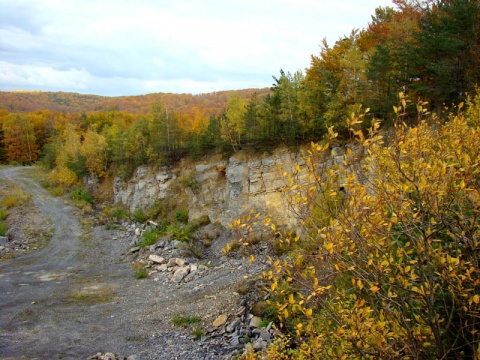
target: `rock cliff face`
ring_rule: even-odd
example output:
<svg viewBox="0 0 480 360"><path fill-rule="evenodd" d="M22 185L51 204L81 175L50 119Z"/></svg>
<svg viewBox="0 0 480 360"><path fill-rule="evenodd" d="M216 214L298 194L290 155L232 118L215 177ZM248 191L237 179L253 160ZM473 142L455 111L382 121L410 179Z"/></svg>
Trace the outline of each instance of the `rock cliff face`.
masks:
<svg viewBox="0 0 480 360"><path fill-rule="evenodd" d="M212 222L219 222L225 226L231 221L253 210L269 216L279 225L294 226L294 218L288 209L285 197L282 188L285 184L282 173L293 169L298 160L298 155L283 149L261 157L238 153L226 160L214 159L187 164L182 164L177 168L166 168L154 169L147 167L139 167L130 180L126 182L119 178L115 179L114 188L115 203L120 202L126 205L132 211L138 208L147 208L153 204L156 199L164 199L173 196L181 197L187 201L190 218L196 218L207 213Z"/></svg>

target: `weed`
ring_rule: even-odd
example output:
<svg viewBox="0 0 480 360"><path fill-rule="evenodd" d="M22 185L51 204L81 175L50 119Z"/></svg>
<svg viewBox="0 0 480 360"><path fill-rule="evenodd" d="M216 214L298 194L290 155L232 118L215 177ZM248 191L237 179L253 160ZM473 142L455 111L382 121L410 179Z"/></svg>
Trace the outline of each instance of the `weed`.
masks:
<svg viewBox="0 0 480 360"><path fill-rule="evenodd" d="M141 267L134 270L134 275L136 279L140 279L147 278L148 276L148 271L145 267Z"/></svg>
<svg viewBox="0 0 480 360"><path fill-rule="evenodd" d="M175 212L175 218L178 222L185 223L185 224L188 223L189 215L188 210L186 209L182 209Z"/></svg>
<svg viewBox="0 0 480 360"><path fill-rule="evenodd" d="M0 221L1 221L5 220L9 213L8 210L1 208L0 209Z"/></svg>
<svg viewBox="0 0 480 360"><path fill-rule="evenodd" d="M205 232L203 237L202 242L203 246L207 248L211 246L213 241L213 235L209 232Z"/></svg>
<svg viewBox="0 0 480 360"><path fill-rule="evenodd" d="M148 219L146 214L144 210L140 208L139 208L135 210L134 211L132 214L134 221L138 223L145 223L147 220Z"/></svg>
<svg viewBox="0 0 480 360"><path fill-rule="evenodd" d="M190 316L183 314L175 314L172 319L174 325L176 326L185 327L199 323L201 320L199 317L195 316Z"/></svg>
<svg viewBox="0 0 480 360"><path fill-rule="evenodd" d="M90 194L88 190L81 188L75 188L70 194L71 199L79 201L87 202L85 203L92 204L93 202L93 198L91 194Z"/></svg>
<svg viewBox="0 0 480 360"><path fill-rule="evenodd" d="M118 228L116 224L111 222L109 224L108 222L105 226L105 229L108 230L116 230Z"/></svg>
<svg viewBox="0 0 480 360"><path fill-rule="evenodd" d="M162 234L161 233L158 229L151 229L144 231L142 234L142 238L138 244L138 246L143 247L149 246L155 244L159 239Z"/></svg>
<svg viewBox="0 0 480 360"><path fill-rule="evenodd" d="M198 340L202 338L205 334L205 332L201 327L197 326L196 326L193 331L192 334L196 340Z"/></svg>
<svg viewBox="0 0 480 360"><path fill-rule="evenodd" d="M196 230L202 227L207 225L211 222L209 217L207 216L209 215L203 215L191 221L190 224L194 230Z"/></svg>
<svg viewBox="0 0 480 360"><path fill-rule="evenodd" d="M117 207L111 210L110 215L111 217L117 220L125 219L128 218L128 213L126 210Z"/></svg>
<svg viewBox="0 0 480 360"><path fill-rule="evenodd" d="M188 242L193 234L193 229L190 225L178 224L172 224L167 227L167 232L173 235L173 236L176 240L184 242Z"/></svg>
<svg viewBox="0 0 480 360"><path fill-rule="evenodd" d="M8 225L2 220L0 220L0 236L5 236L7 232L8 228Z"/></svg>

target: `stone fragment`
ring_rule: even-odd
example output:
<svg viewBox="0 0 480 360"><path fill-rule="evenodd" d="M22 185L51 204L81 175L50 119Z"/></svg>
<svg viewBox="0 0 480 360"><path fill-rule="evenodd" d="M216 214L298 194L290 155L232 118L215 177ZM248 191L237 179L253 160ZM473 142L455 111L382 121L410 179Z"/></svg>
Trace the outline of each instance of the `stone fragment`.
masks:
<svg viewBox="0 0 480 360"><path fill-rule="evenodd" d="M137 247L132 247L129 251L130 254L132 254L140 251L140 247L136 246Z"/></svg>
<svg viewBox="0 0 480 360"><path fill-rule="evenodd" d="M168 267L167 268L167 264L162 264L160 265L155 267L157 271L162 272L163 272L167 271Z"/></svg>
<svg viewBox="0 0 480 360"><path fill-rule="evenodd" d="M189 271L189 267L179 267L174 273L171 279L171 282L178 283L179 283L188 275Z"/></svg>
<svg viewBox="0 0 480 360"><path fill-rule="evenodd" d="M226 328L226 330L229 334L230 333L234 332L237 327L240 323L241 322L239 318L235 318Z"/></svg>
<svg viewBox="0 0 480 360"><path fill-rule="evenodd" d="M249 323L250 328L258 328L262 320L260 317L256 316L252 317Z"/></svg>
<svg viewBox="0 0 480 360"><path fill-rule="evenodd" d="M104 358L104 360L116 360L116 356L113 353L109 352L107 353L105 353Z"/></svg>
<svg viewBox="0 0 480 360"><path fill-rule="evenodd" d="M163 264L165 261L166 260L162 257L157 255L150 255L148 259L153 262L157 264Z"/></svg>
<svg viewBox="0 0 480 360"><path fill-rule="evenodd" d="M254 342L253 347L254 350L266 350L268 343L260 338Z"/></svg>
<svg viewBox="0 0 480 360"><path fill-rule="evenodd" d="M0 245L2 245L2 246L7 244L8 240L8 237L4 236L0 236Z"/></svg>
<svg viewBox="0 0 480 360"><path fill-rule="evenodd" d="M217 327L221 326L225 324L227 320L227 316L222 314L222 315L219 316L214 320L212 325L215 327Z"/></svg>
<svg viewBox="0 0 480 360"><path fill-rule="evenodd" d="M181 267L184 266L185 262L183 259L177 258L175 260L176 265Z"/></svg>

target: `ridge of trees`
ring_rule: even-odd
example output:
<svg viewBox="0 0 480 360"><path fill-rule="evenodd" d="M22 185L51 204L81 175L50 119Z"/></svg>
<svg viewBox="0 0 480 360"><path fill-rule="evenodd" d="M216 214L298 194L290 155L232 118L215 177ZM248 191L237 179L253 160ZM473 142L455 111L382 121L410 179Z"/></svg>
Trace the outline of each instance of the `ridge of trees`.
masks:
<svg viewBox="0 0 480 360"><path fill-rule="evenodd" d="M190 94L158 93L153 93L144 95L112 97L65 92L23 91L0 92L0 109L4 109L10 112L18 112L22 113L48 110L54 112L79 113L89 113L97 111L119 111L131 114L149 114L154 103L160 101L171 110L188 114L192 114L196 111L200 111L208 115L217 114L225 108L229 94L234 92L242 98L249 98L255 92L259 94L265 94L269 92L268 88L262 89L246 89L235 91L221 91L196 95Z"/></svg>

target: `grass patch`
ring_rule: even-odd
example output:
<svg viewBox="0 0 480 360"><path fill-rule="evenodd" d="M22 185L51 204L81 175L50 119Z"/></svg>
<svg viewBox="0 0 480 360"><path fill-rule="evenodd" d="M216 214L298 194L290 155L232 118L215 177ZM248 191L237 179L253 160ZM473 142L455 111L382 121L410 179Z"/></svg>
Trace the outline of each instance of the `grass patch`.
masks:
<svg viewBox="0 0 480 360"><path fill-rule="evenodd" d="M91 286L93 287L87 287L77 292L72 292L68 295L67 302L72 303L77 303L86 305L90 306L102 303L110 302L114 297L114 291L113 287L109 286L101 287Z"/></svg>
<svg viewBox="0 0 480 360"><path fill-rule="evenodd" d="M3 197L0 201L0 206L5 209L9 209L15 206L19 206L26 203L26 202L30 200L30 195L26 193L22 190L18 188L14 188L11 194Z"/></svg>
<svg viewBox="0 0 480 360"><path fill-rule="evenodd" d="M193 227L189 225L179 224L172 224L167 227L167 232L171 234L177 240L183 242L188 242L191 238L194 232L194 231Z"/></svg>
<svg viewBox="0 0 480 360"><path fill-rule="evenodd" d="M132 264L132 268L134 272L134 277L137 279L143 279L148 277L148 270L142 262L136 262Z"/></svg>
<svg viewBox="0 0 480 360"><path fill-rule="evenodd" d="M90 194L88 190L81 188L75 188L70 194L71 199L79 201L82 201L91 204L93 203L93 198L91 194Z"/></svg>
<svg viewBox="0 0 480 360"><path fill-rule="evenodd" d="M175 218L177 221L185 224L188 223L189 215L188 210L186 209L180 209L182 210L177 210L175 213Z"/></svg>
<svg viewBox="0 0 480 360"><path fill-rule="evenodd" d="M175 314L172 319L172 321L175 326L184 327L188 327L189 325L193 325L198 324L201 320L199 317L195 316L191 316L183 314Z"/></svg>
<svg viewBox="0 0 480 360"><path fill-rule="evenodd" d="M2 220L0 220L0 236L5 236L8 230L8 225Z"/></svg>
<svg viewBox="0 0 480 360"><path fill-rule="evenodd" d="M154 244L159 240L162 235L162 233L157 229L151 229L144 231L142 234L142 239L139 241L138 246L143 247L150 246Z"/></svg>
<svg viewBox="0 0 480 360"><path fill-rule="evenodd" d="M136 279L140 279L147 278L148 276L148 271L145 267L141 267L134 270L134 276Z"/></svg>
<svg viewBox="0 0 480 360"><path fill-rule="evenodd" d="M0 209L0 221L4 221L9 214L8 210L1 208Z"/></svg>
<svg viewBox="0 0 480 360"><path fill-rule="evenodd" d="M196 340L200 340L205 334L205 332L201 327L197 326L196 326L193 331L192 334Z"/></svg>
<svg viewBox="0 0 480 360"><path fill-rule="evenodd" d="M144 223L146 222L148 218L144 210L140 208L139 208L135 210L134 211L132 214L134 221L138 223Z"/></svg>

